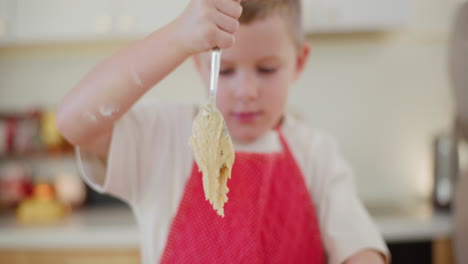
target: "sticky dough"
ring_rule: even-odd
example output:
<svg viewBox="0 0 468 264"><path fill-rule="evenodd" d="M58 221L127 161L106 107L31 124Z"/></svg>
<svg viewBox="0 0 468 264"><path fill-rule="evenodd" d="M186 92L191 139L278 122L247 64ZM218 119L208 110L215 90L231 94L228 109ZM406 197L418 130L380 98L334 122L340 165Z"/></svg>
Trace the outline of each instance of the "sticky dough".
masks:
<svg viewBox="0 0 468 264"><path fill-rule="evenodd" d="M228 132L224 127L224 120L222 115L213 104L209 103L202 107L200 111L194 120L193 124L192 133L189 143L193 151L195 159L199 169L203 175L202 179L205 197L212 205L214 210L221 216L224 217L224 205L228 199L227 194L229 190L227 186L227 181L230 176L235 157L234 151L231 139Z"/></svg>

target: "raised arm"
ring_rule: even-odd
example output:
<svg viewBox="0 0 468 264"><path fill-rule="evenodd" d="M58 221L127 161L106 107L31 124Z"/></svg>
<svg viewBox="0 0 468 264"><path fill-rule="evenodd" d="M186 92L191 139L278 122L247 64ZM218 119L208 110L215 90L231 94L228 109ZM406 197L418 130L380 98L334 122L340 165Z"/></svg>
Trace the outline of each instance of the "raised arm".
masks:
<svg viewBox="0 0 468 264"><path fill-rule="evenodd" d="M60 131L70 142L104 158L107 156L113 125L146 92L165 77L191 55L208 50L213 47L228 48L234 44L234 34L239 27L238 18L242 12L242 8L237 0L192 0L182 14L169 24L154 32L145 38L117 52L94 67L64 98L58 109L57 121Z"/></svg>

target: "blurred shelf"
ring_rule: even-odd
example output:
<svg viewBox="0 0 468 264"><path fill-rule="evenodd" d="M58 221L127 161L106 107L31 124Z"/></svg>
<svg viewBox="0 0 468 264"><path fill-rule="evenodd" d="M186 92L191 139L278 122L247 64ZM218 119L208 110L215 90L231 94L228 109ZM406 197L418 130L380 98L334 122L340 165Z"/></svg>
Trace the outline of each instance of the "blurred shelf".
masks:
<svg viewBox="0 0 468 264"><path fill-rule="evenodd" d="M40 159L54 159L67 158L74 157L74 149L71 147L64 150L56 151L36 151L24 153L2 154L0 154L0 160L7 160Z"/></svg>

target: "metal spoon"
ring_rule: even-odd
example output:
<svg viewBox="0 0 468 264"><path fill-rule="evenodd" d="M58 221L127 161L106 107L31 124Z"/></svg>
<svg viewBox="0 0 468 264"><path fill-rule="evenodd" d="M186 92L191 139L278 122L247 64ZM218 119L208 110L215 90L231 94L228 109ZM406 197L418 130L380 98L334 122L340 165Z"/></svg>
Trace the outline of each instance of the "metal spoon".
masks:
<svg viewBox="0 0 468 264"><path fill-rule="evenodd" d="M216 47L211 50L211 67L210 84L210 88L209 99L211 103L215 106L216 106L216 100L217 90L219 75L220 65L221 51L220 49Z"/></svg>

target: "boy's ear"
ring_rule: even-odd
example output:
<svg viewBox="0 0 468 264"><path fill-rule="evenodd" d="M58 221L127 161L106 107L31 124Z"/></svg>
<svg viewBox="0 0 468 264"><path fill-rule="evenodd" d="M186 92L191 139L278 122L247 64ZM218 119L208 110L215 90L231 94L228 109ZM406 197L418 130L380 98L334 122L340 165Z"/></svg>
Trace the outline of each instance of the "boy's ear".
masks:
<svg viewBox="0 0 468 264"><path fill-rule="evenodd" d="M296 72L294 77L294 81L298 79L305 68L311 49L311 47L309 43L308 42L304 42L299 48L296 61Z"/></svg>

